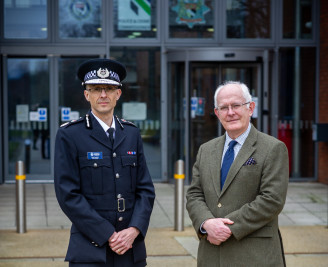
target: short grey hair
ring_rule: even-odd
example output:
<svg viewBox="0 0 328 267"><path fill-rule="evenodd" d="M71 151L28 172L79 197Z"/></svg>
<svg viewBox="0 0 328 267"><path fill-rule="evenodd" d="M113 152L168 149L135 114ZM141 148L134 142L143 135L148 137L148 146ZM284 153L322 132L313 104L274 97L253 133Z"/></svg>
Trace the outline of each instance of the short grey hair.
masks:
<svg viewBox="0 0 328 267"><path fill-rule="evenodd" d="M219 93L225 86L230 85L239 85L242 90L242 93L245 100L245 102L252 102L252 97L249 91L249 88L246 86L247 85L238 81L227 81L220 85L219 85L215 92L214 97L214 104L215 108L218 108L217 97ZM249 105L249 103L247 106L248 109Z"/></svg>

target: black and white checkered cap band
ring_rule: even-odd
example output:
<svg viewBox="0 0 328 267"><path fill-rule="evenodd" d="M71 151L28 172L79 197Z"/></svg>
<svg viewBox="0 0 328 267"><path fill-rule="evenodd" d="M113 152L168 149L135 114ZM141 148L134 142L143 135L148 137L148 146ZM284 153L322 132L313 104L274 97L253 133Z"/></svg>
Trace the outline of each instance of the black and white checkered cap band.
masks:
<svg viewBox="0 0 328 267"><path fill-rule="evenodd" d="M84 84L106 84L117 85L121 85L120 81L119 76L116 72L112 71L109 71L109 73L108 77L104 78L102 77L98 77L97 72L97 70L93 70L89 72L84 76Z"/></svg>

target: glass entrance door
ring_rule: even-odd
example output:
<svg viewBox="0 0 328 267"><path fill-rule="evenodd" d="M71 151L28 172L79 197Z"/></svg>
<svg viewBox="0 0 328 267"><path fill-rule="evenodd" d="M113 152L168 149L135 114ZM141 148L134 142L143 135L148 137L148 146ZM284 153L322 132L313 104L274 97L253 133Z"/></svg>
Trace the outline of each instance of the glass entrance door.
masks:
<svg viewBox="0 0 328 267"><path fill-rule="evenodd" d="M221 135L225 132L214 112L214 94L217 87L225 81L239 81L243 82L249 87L257 107L251 122L260 130L265 131L262 126L261 119L261 108L259 99L261 98L261 79L261 67L259 63L237 63L203 62L189 62L189 67L186 68L185 63L179 62L169 64L170 82L169 86L170 90L169 97L171 105L169 108L169 134L171 134L169 141L169 165L174 166L175 159L183 159L186 165L187 183L191 182L191 170L196 158L198 150L200 145L216 137ZM173 167L171 167L169 177L173 177ZM185 70L189 70L186 80ZM188 82L188 91L184 90ZM189 98L189 104L184 100ZM190 110L189 114L186 112L187 108Z"/></svg>
<svg viewBox="0 0 328 267"><path fill-rule="evenodd" d="M214 112L214 94L217 87L225 81L240 81L246 84L249 88L258 108L258 102L260 78L259 73L260 69L258 64L231 64L209 63L200 63L192 62L190 70L190 106L191 110L190 115L190 166L191 168L196 159L197 153L200 145L216 137L221 135L225 132ZM252 121L255 127L259 129L261 112L255 112Z"/></svg>

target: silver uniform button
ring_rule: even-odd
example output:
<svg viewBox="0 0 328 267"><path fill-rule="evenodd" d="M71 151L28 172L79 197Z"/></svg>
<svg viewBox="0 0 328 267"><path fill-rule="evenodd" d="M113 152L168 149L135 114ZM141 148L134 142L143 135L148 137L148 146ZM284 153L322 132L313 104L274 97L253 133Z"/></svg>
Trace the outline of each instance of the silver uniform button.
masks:
<svg viewBox="0 0 328 267"><path fill-rule="evenodd" d="M220 203L218 203L218 207L221 208L222 206L222 204Z"/></svg>
<svg viewBox="0 0 328 267"><path fill-rule="evenodd" d="M134 168L136 165L136 163L133 163Z"/></svg>
<svg viewBox="0 0 328 267"><path fill-rule="evenodd" d="M123 221L123 217L119 217L118 221L121 221L119 222Z"/></svg>
<svg viewBox="0 0 328 267"><path fill-rule="evenodd" d="M114 151L113 156L115 158L117 156L115 152Z"/></svg>
<svg viewBox="0 0 328 267"><path fill-rule="evenodd" d="M117 196L118 200L120 198L122 198L122 196L123 195L119 194Z"/></svg>
<svg viewBox="0 0 328 267"><path fill-rule="evenodd" d="M95 169L98 165L96 164L98 163L95 163L93 165Z"/></svg>
<svg viewBox="0 0 328 267"><path fill-rule="evenodd" d="M119 178L120 177L119 173L116 173L116 178Z"/></svg>

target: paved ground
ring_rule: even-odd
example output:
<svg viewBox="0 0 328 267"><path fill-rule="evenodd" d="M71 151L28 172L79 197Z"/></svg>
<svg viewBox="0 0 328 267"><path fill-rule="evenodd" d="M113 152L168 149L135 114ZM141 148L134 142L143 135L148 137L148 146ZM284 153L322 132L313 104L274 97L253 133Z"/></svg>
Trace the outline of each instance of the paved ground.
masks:
<svg viewBox="0 0 328 267"><path fill-rule="evenodd" d="M69 266L63 260L67 247L70 223L59 208L54 193L53 184L26 184L27 224L27 234L16 234L15 215L15 185L11 184L0 185L0 267L8 267ZM327 226L328 186L316 183L290 183L285 207L279 218L285 249L287 265L292 267L313 266L328 266L328 231ZM185 266L189 267L196 266L197 250L198 242L186 210L184 218L185 231L180 232L174 231L174 185L168 184L156 184L156 200L150 224L150 228L146 239L148 256L148 266L161 266L180 267Z"/></svg>

